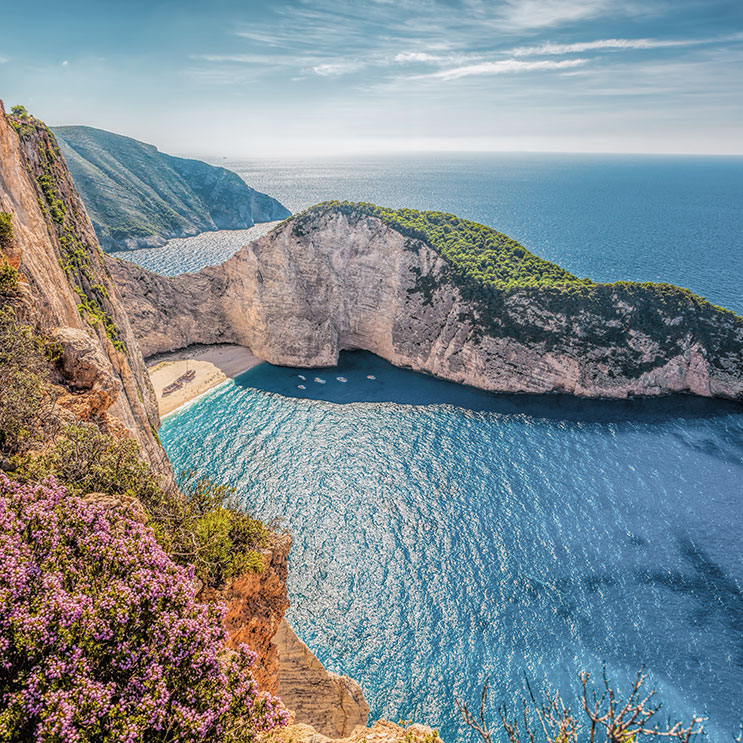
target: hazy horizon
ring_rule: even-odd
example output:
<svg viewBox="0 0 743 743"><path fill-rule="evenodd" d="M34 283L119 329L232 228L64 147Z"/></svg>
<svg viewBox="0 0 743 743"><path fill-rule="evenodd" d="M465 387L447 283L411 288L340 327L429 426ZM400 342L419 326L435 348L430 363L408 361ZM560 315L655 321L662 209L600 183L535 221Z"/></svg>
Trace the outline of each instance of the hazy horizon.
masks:
<svg viewBox="0 0 743 743"><path fill-rule="evenodd" d="M177 155L248 158L447 152L742 155L743 143L743 4L734 0L496 0L277 0L271 3L220 0L210 3L131 0L111 7L80 0L63 5L41 0L31 12L15 3L4 11L0 56L0 95L9 107L19 103L50 125L87 125L130 136Z"/></svg>

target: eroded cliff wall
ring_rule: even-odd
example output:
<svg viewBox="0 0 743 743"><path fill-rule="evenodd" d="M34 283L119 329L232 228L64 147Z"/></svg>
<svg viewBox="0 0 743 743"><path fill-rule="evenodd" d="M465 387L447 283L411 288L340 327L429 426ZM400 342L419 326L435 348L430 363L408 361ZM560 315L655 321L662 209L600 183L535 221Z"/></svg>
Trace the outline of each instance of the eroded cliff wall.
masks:
<svg viewBox="0 0 743 743"><path fill-rule="evenodd" d="M102 255L93 228L74 187L53 135L44 124L30 117L8 119L0 101L0 210L11 214L13 237L6 252L21 274L17 296L6 302L21 319L61 346L63 353L60 366L69 394L64 401L82 417L95 418L99 424L136 438L147 461L159 472L170 476L170 464L155 434L159 421L155 396L137 342Z"/></svg>
<svg viewBox="0 0 743 743"><path fill-rule="evenodd" d="M283 620L278 627L274 640L279 652L279 681L278 694L286 706L294 712L296 722L310 725L320 733L331 738L342 738L351 734L357 726L366 726L369 713L369 708L359 684L348 676L335 674L327 671L319 660L296 635L287 621Z"/></svg>
<svg viewBox="0 0 743 743"><path fill-rule="evenodd" d="M374 216L330 207L288 220L266 236L246 246L224 264L168 279L122 261L107 258L145 356L198 343L232 342L248 346L258 356L271 363L303 367L334 365L342 349L365 349L395 364L490 391L534 393L559 392L592 397L622 398L633 395L658 395L681 392L743 400L743 320L677 289L667 296L639 284L596 285L590 296L531 289L491 293L488 309L465 297L461 287L448 279L448 262L422 240L411 239Z"/></svg>

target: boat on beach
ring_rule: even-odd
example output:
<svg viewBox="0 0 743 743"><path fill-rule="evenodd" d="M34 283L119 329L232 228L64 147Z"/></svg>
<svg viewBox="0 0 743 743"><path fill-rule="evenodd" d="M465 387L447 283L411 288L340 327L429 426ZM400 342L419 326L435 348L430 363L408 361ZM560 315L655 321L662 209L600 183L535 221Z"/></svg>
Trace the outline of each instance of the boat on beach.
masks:
<svg viewBox="0 0 743 743"><path fill-rule="evenodd" d="M180 382L176 380L176 381L166 386L162 391L162 396L164 397L174 392L179 389L183 386Z"/></svg>

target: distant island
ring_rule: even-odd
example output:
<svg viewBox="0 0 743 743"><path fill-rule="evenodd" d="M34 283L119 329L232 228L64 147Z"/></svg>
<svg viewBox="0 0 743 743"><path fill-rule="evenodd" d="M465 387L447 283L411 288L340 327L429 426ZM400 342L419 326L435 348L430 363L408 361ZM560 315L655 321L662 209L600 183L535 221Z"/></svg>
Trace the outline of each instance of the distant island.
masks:
<svg viewBox="0 0 743 743"><path fill-rule="evenodd" d="M180 158L160 152L155 146L106 131L85 126L64 126L53 129L65 160L104 250L110 252L163 245L168 239L194 235L204 231L248 228L259 222L267 222L287 218L291 213L277 200L250 187L234 172L197 160Z"/></svg>

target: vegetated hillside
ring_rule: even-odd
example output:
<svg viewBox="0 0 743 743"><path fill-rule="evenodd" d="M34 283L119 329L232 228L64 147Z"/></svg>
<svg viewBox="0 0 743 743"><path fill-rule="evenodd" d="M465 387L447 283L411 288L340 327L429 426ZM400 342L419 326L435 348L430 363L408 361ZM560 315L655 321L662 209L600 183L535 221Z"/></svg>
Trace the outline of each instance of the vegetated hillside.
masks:
<svg viewBox="0 0 743 743"><path fill-rule="evenodd" d="M437 252L447 262L447 267L433 282L430 277L419 276L415 288L429 301L434 289L447 282L456 285L462 296L476 308L477 332L489 335L515 334L522 339L545 343L546 351L574 341L623 344L627 328L612 321L596 335L585 328L578 334L565 332L562 337L536 323L521 323L507 310L508 298L515 295L537 299L543 308L556 315L576 315L587 310L614 321L618 305L634 305L635 332L645 334L672 353L683 338L677 333L669 332L668 319L672 318L710 347L717 358L740 357L741 350L737 335L729 332L731 326L743 331L743 319L734 312L714 305L687 289L665 283L621 281L610 283L598 283L586 278L578 278L559 266L534 255L514 240L490 227L440 212L384 208L373 204L331 201L316 205L291 219L298 235L317 216L329 211L343 213L354 218L375 217L413 241L419 240ZM624 373L641 373L654 365L649 359Z"/></svg>
<svg viewBox="0 0 743 743"><path fill-rule="evenodd" d="M334 365L342 349L365 349L395 364L493 392L561 392L590 397L620 397L686 393L743 400L743 319L685 290L671 285L629 282L602 284L578 278L558 266L534 256L516 242L490 228L440 213L387 209L368 204L328 202L306 210L245 247L227 261L194 274L165 279L121 260L108 263L146 355L200 343L231 342L247 345L257 356L275 364L310 367Z"/></svg>
<svg viewBox="0 0 743 743"><path fill-rule="evenodd" d="M168 239L216 229L238 229L251 227L255 223L286 218L291 213L276 200L251 188L234 172L199 161L175 157L160 152L152 145L106 131L84 126L54 127L60 147L104 250L110 251L162 245Z"/></svg>

